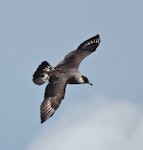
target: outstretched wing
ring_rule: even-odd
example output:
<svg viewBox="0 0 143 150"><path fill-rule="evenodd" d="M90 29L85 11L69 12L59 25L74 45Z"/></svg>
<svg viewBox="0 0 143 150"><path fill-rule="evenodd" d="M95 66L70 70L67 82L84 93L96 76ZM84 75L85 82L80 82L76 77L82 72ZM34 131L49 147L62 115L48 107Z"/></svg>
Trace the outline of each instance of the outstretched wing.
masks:
<svg viewBox="0 0 143 150"><path fill-rule="evenodd" d="M53 70L53 67L46 61L45 61L41 63L33 75L33 82L38 85L42 85L43 84L49 80L49 71Z"/></svg>
<svg viewBox="0 0 143 150"><path fill-rule="evenodd" d="M54 113L59 106L61 102L62 99L64 99L65 91L67 82L61 78L59 78L53 77L55 78L50 78L50 81L46 88L45 92L44 101L42 102L40 110L41 110L41 123L43 123L45 121L54 114Z"/></svg>
<svg viewBox="0 0 143 150"><path fill-rule="evenodd" d="M77 50L71 52L65 56L64 60L57 65L56 68L63 66L67 66L73 68L78 68L81 61L86 57L96 50L96 49L98 46L100 42L100 36L98 35L95 36L87 40L80 44L78 48L77 49Z"/></svg>

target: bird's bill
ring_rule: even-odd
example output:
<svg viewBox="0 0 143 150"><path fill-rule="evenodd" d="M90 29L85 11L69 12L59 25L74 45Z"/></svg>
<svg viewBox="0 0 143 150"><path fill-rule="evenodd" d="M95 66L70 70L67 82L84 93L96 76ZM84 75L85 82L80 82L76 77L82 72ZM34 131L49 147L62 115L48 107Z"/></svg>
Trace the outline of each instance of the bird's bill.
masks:
<svg viewBox="0 0 143 150"><path fill-rule="evenodd" d="M90 82L87 83L92 86L93 84Z"/></svg>

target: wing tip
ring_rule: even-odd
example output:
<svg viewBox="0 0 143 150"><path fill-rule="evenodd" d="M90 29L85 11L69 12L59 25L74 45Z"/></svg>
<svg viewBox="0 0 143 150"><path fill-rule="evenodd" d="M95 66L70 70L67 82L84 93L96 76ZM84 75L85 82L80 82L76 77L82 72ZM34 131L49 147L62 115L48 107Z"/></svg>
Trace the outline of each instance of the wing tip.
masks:
<svg viewBox="0 0 143 150"><path fill-rule="evenodd" d="M43 119L42 121L41 119L41 124L44 123Z"/></svg>
<svg viewBox="0 0 143 150"><path fill-rule="evenodd" d="M94 37L97 39L99 39L99 41L98 41L100 44L100 35L98 34Z"/></svg>
<svg viewBox="0 0 143 150"><path fill-rule="evenodd" d="M94 38L94 42L97 44L101 43L100 42L100 35L98 33L97 35L89 39L90 40L92 41Z"/></svg>
<svg viewBox="0 0 143 150"><path fill-rule="evenodd" d="M78 49L89 50L92 52L94 52L100 43L100 35L98 34L89 39L85 41L79 45Z"/></svg>
<svg viewBox="0 0 143 150"><path fill-rule="evenodd" d="M42 124L47 120L42 120L41 118L41 124Z"/></svg>
<svg viewBox="0 0 143 150"><path fill-rule="evenodd" d="M49 117L46 117L46 118L42 116L41 117L41 124L43 124L47 119L48 121Z"/></svg>
<svg viewBox="0 0 143 150"><path fill-rule="evenodd" d="M53 113L47 117L45 117L41 116L41 124L42 124L46 121L51 117L52 117L54 113Z"/></svg>

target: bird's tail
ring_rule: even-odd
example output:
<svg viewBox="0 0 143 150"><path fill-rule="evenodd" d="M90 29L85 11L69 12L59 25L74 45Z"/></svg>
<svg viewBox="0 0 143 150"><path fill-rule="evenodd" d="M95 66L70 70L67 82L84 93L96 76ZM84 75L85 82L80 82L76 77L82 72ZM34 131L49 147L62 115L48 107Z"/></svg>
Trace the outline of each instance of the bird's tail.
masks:
<svg viewBox="0 0 143 150"><path fill-rule="evenodd" d="M49 72L54 69L53 68L47 61L45 61L41 63L33 75L33 82L38 85L42 85L43 84L49 80L50 76Z"/></svg>

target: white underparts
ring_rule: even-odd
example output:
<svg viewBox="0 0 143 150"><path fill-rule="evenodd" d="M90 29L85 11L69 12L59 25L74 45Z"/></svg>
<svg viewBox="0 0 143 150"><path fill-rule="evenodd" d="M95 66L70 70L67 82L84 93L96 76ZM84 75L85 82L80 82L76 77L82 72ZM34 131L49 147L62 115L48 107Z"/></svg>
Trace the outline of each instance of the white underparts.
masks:
<svg viewBox="0 0 143 150"><path fill-rule="evenodd" d="M80 84L81 83L84 83L84 81L82 77L80 76L78 80Z"/></svg>

